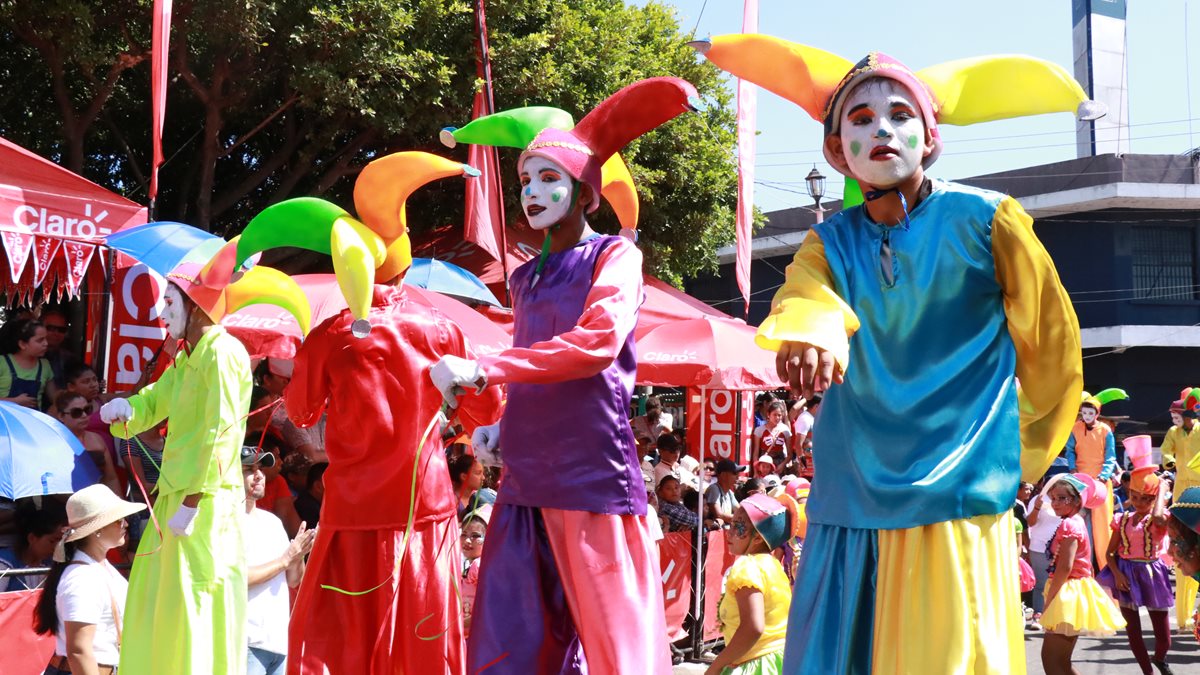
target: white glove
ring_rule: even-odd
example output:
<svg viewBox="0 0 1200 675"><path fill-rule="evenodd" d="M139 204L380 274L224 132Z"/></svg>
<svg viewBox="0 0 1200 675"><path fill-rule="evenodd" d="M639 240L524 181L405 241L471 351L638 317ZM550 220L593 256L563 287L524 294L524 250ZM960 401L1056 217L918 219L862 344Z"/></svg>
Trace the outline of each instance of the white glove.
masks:
<svg viewBox="0 0 1200 675"><path fill-rule="evenodd" d="M100 408L100 416L102 423L109 424L116 422L127 422L133 417L133 410L131 405L126 398L114 398Z"/></svg>
<svg viewBox="0 0 1200 675"><path fill-rule="evenodd" d="M500 433L500 425L496 424L477 427L472 436L472 447L475 457L485 466L502 466L501 451L499 447Z"/></svg>
<svg viewBox="0 0 1200 675"><path fill-rule="evenodd" d="M479 393L486 387L487 380L486 376L478 362L451 355L445 355L430 368L430 376L434 385L442 394L447 404L451 407L457 407L457 396L462 393L465 387L469 386Z"/></svg>
<svg viewBox="0 0 1200 675"><path fill-rule="evenodd" d="M194 520L198 512L198 507L190 507L181 504L179 508L172 517L168 520L168 526L173 533L178 537L190 536L194 529Z"/></svg>

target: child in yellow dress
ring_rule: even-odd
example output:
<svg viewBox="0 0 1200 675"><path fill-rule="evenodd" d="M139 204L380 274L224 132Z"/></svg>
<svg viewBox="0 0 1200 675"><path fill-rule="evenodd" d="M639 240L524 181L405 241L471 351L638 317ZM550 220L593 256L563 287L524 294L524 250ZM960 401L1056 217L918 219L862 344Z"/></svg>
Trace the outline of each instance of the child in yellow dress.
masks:
<svg viewBox="0 0 1200 675"><path fill-rule="evenodd" d="M1045 593L1045 608L1041 621L1046 631L1041 656L1046 675L1071 675L1074 671L1070 660L1079 635L1100 636L1112 635L1126 624L1117 606L1095 580L1091 563L1092 553L1090 539L1080 512L1082 508L1092 508L1105 502L1107 488L1087 474L1061 474L1047 490L1055 513L1063 519L1048 546L1047 556L1051 559L1050 576Z"/></svg>
<svg viewBox="0 0 1200 675"><path fill-rule="evenodd" d="M783 672L783 655L792 587L782 565L772 554L795 536L798 523L798 504L788 495L774 498L758 493L741 502L727 537L728 551L737 557L724 579L724 591L718 607L718 615L726 647L706 671L706 675L776 675Z"/></svg>

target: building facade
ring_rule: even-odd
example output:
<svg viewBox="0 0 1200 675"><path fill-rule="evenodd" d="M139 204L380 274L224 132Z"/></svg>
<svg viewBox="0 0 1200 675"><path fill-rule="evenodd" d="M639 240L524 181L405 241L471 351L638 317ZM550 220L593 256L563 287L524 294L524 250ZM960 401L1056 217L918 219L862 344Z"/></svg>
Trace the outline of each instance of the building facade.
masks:
<svg viewBox="0 0 1200 675"><path fill-rule="evenodd" d="M1054 261L1079 317L1085 362L1085 386L1092 392L1113 386L1125 389L1132 399L1106 407L1105 414L1126 418L1117 430L1123 434L1149 432L1159 440L1169 425L1168 406L1186 385L1200 386L1200 165L1196 152L1180 155L1100 155L965 179L960 182L1014 195L1035 219L1035 231ZM770 223L755 236L751 272L753 293L747 316L733 277L733 247L721 250L720 275L695 279L686 286L689 293L734 316L746 316L751 324L759 324L769 311L774 291L782 284L786 267L816 219L812 210L802 207L767 214Z"/></svg>

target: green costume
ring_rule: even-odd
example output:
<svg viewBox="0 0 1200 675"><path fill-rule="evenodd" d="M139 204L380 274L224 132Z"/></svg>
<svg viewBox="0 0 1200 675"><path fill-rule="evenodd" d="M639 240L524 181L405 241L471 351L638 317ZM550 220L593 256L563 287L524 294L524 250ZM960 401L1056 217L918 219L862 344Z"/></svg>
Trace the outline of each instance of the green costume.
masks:
<svg viewBox="0 0 1200 675"><path fill-rule="evenodd" d="M213 326L188 354L181 351L160 379L129 399L134 413L127 424L116 423L111 426L114 437L127 438L170 418L154 510L163 537L152 528L144 534L131 575L124 620L120 669L122 675L168 674L181 675L243 674L247 666L245 633L247 585L242 526L244 499L240 452L251 395L252 380L248 355L241 343L219 326ZM202 493L192 535L177 538L166 525L188 494Z"/></svg>

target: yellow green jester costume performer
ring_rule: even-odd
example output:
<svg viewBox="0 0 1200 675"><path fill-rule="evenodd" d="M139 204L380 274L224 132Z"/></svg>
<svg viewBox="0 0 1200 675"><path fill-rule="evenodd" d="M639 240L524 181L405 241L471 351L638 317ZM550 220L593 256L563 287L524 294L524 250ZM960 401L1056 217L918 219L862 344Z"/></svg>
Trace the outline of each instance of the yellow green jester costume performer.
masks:
<svg viewBox="0 0 1200 675"><path fill-rule="evenodd" d="M1164 465L1170 462L1175 464L1176 477L1173 487L1173 504L1179 501L1178 496L1193 487L1200 487L1200 425L1197 421L1198 414L1197 407L1200 403L1200 388L1187 387L1181 391L1180 399L1172 403L1170 409L1173 425L1169 430L1162 445L1162 460ZM1182 630L1195 629L1194 616L1197 595L1200 590L1200 582L1186 574L1181 574L1176 566L1176 600L1175 604L1177 624Z"/></svg>
<svg viewBox="0 0 1200 675"><path fill-rule="evenodd" d="M145 532L132 570L123 621L120 672L134 674L208 675L245 673L247 665L246 617L247 573L243 544L244 492L240 454L253 383L247 352L240 342L219 325L212 325L190 348L182 347L159 379L127 399L115 399L100 411L115 437L128 438L169 419L154 510L156 526ZM225 314L257 302L268 302L291 310L305 332L310 320L298 285L277 270L258 266L230 285L229 256L202 266L185 261L167 275L167 280L215 323ZM201 495L186 529L176 532L176 517L186 511L185 497Z"/></svg>
<svg viewBox="0 0 1200 675"><path fill-rule="evenodd" d="M912 205L893 187L933 162L942 148L937 123L965 124L1052 111L1097 112L1062 67L1027 57L988 57L948 63L915 73L885 54L873 53L856 64L821 50L762 35L729 35L694 44L712 63L796 103L825 126L825 157L840 172L882 189L867 192L868 203L847 209L809 231L758 333L758 345L773 351L806 345L834 358L842 379L827 391L814 432L815 479L806 508L809 524L791 607L783 673L1024 673L1025 657L1012 503L1022 473L1030 481L1041 475L1063 446L1080 402L1082 367L1077 319L1049 257L1034 235L1031 220L1015 200L1002 194L937 180L921 180ZM883 166L896 156L915 163L897 181L870 183L849 166ZM867 211L872 199L893 198L897 192L904 219L894 224L875 223ZM864 129L884 140L868 148L849 140ZM916 122L917 133L900 139L888 129ZM870 109L854 101L887 98Z"/></svg>

